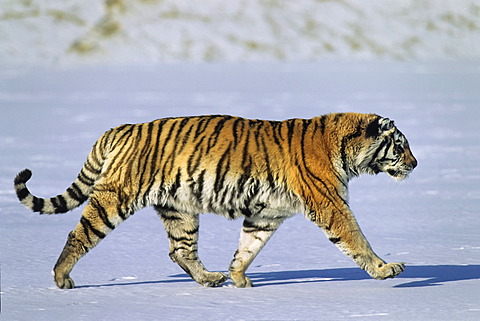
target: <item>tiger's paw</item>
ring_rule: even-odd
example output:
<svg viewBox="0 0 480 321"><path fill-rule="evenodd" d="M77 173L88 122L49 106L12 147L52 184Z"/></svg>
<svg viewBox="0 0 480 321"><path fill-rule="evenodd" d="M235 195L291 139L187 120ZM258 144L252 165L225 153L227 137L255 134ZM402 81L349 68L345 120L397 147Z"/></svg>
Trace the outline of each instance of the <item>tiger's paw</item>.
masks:
<svg viewBox="0 0 480 321"><path fill-rule="evenodd" d="M232 279L234 286L238 288L253 287L251 280L246 276L242 273L238 273L232 272L230 274L230 278Z"/></svg>
<svg viewBox="0 0 480 321"><path fill-rule="evenodd" d="M54 280L58 288L63 289L71 289L75 288L74 280L67 275L62 277L56 275L56 274L53 270L52 272L53 277L54 275Z"/></svg>
<svg viewBox="0 0 480 321"><path fill-rule="evenodd" d="M199 282L202 286L209 287L216 287L224 283L228 278L229 277L225 274L220 272L210 272L207 274L205 274L203 280Z"/></svg>
<svg viewBox="0 0 480 321"><path fill-rule="evenodd" d="M63 289L71 289L75 288L75 285L73 279L69 277L66 278L61 280L59 280L55 279L55 282L58 288Z"/></svg>
<svg viewBox="0 0 480 321"><path fill-rule="evenodd" d="M373 278L378 280L382 280L390 278L393 278L402 273L405 269L405 264L403 263L389 263L387 264L381 264L374 272L369 274L373 277Z"/></svg>

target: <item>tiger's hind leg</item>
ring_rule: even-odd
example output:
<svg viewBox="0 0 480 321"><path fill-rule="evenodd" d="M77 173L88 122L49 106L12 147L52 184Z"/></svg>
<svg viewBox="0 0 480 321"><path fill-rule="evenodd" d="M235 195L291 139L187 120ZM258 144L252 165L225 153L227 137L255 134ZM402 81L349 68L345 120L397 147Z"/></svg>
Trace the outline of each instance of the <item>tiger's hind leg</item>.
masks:
<svg viewBox="0 0 480 321"><path fill-rule="evenodd" d="M112 192L95 192L91 197L90 201L85 208L81 218L75 229L69 233L67 241L59 258L58 259L53 271L54 280L57 286L62 289L70 289L74 288L74 281L70 277L70 273L77 262L81 258L100 242L110 232L122 221L126 218L125 214L119 213L119 203L117 195Z"/></svg>
<svg viewBox="0 0 480 321"><path fill-rule="evenodd" d="M168 209L156 206L156 209L162 220L170 242L170 258L176 263L199 284L212 287L220 285L226 281L227 277L224 273L218 272L209 272L204 266L198 256L198 239L199 219L198 214L192 215L180 213L172 209Z"/></svg>
<svg viewBox="0 0 480 321"><path fill-rule="evenodd" d="M247 287L252 287L252 282L245 274L245 272L257 255L284 220L284 218L274 219L256 219L251 217L244 220L241 232L238 249L235 253L229 269L230 276L235 286L240 288Z"/></svg>

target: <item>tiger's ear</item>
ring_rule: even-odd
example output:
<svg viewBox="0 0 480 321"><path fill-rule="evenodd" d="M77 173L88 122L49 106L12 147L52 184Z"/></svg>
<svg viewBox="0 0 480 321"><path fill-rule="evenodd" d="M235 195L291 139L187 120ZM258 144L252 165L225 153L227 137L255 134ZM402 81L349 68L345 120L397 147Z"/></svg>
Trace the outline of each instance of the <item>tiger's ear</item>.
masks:
<svg viewBox="0 0 480 321"><path fill-rule="evenodd" d="M367 126L366 131L366 136L369 137L375 137L379 135L383 132L387 131L393 128L394 126L394 121L387 118L385 118L379 117L379 118L373 121Z"/></svg>
<svg viewBox="0 0 480 321"><path fill-rule="evenodd" d="M380 128L380 132L384 132L389 130L393 128L395 125L394 126L394 121L387 118L380 118L379 120Z"/></svg>

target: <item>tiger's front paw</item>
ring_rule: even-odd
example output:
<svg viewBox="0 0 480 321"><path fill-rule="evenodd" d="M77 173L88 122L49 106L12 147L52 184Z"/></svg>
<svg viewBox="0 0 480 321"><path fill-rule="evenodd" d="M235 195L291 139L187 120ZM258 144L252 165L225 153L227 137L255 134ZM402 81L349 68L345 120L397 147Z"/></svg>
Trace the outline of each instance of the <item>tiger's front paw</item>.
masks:
<svg viewBox="0 0 480 321"><path fill-rule="evenodd" d="M375 279L379 280L383 280L389 278L394 278L405 270L405 264L403 263L383 263L378 266L370 275Z"/></svg>
<svg viewBox="0 0 480 321"><path fill-rule="evenodd" d="M58 288L63 289L73 289L75 286L73 279L68 276L70 275L62 276L57 275L53 270L52 273L53 277L54 275L54 280Z"/></svg>
<svg viewBox="0 0 480 321"><path fill-rule="evenodd" d="M235 287L240 288L251 287L253 286L251 280L243 273L235 272L231 272L230 274L230 278L231 278Z"/></svg>

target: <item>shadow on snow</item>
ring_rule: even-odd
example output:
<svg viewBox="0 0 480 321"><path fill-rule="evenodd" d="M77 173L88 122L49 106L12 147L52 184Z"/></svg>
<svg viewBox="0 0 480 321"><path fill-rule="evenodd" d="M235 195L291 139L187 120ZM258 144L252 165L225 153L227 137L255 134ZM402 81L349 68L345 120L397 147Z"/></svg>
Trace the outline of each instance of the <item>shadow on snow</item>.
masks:
<svg viewBox="0 0 480 321"><path fill-rule="evenodd" d="M337 269L309 270L267 272L247 273L256 287L275 285L284 285L302 283L313 283L339 281L344 281L367 280L371 279L369 275L359 268L339 268ZM394 280L408 279L408 282L395 285L394 288L437 286L450 282L472 280L480 279L480 265L432 265L428 266L408 266L404 273L403 273ZM78 286L77 288L108 287L113 286L138 285L184 282L194 282L185 274L179 274L170 276L176 279L153 281L148 281L128 282ZM421 279L412 281L411 279Z"/></svg>
<svg viewBox="0 0 480 321"><path fill-rule="evenodd" d="M372 279L367 273L358 268L341 268L337 269L290 271L266 272L248 274L255 286L275 285L301 283L343 281L368 280ZM480 279L480 265L433 265L429 266L408 266L404 273L395 278L395 280L410 279L421 279L395 285L396 288L414 287L437 286L449 282Z"/></svg>

